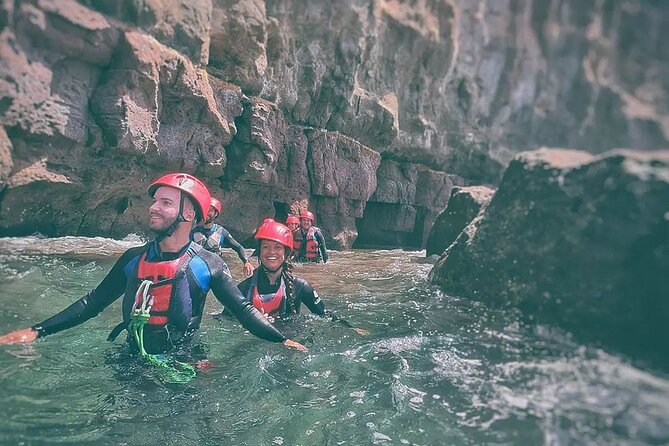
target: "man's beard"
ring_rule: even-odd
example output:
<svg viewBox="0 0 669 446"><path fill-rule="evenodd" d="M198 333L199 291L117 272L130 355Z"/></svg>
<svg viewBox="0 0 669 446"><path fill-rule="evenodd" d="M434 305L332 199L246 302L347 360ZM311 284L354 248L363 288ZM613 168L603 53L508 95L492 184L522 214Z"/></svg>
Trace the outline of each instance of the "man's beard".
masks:
<svg viewBox="0 0 669 446"><path fill-rule="evenodd" d="M174 218L168 221L162 220L165 222L158 228L154 228L150 226L149 225L149 229L155 234L158 235L162 235L169 229L172 224L176 221L177 217Z"/></svg>

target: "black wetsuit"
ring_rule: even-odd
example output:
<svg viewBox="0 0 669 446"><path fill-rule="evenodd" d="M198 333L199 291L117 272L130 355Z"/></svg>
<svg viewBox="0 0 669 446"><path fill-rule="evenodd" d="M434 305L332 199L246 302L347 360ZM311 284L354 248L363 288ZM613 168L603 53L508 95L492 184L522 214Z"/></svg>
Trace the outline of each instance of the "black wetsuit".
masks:
<svg viewBox="0 0 669 446"><path fill-rule="evenodd" d="M167 351L188 338L199 328L207 293L211 289L218 300L253 334L263 339L273 342L283 342L286 338L268 322L264 316L245 300L230 276L227 266L220 257L201 248L187 264L182 274L175 277L168 315L169 323L165 326L152 327L146 325L144 331L144 341L147 352L156 353ZM191 244L187 244L179 253L161 253L157 242L152 242L146 245L129 249L122 255L99 285L89 293L56 315L33 327L41 337L78 325L97 315L106 307L123 295L123 318L125 322L129 321L131 308L134 301L134 295L140 283L137 272L142 255L146 252L146 262L157 262L171 260L181 257Z"/></svg>
<svg viewBox="0 0 669 446"><path fill-rule="evenodd" d="M306 280L297 277L293 279L294 295L290 307L285 296L279 307L270 316L279 318L291 314L293 310L299 314L301 309L301 304L304 304L311 312L320 316L327 316L332 320L341 323L347 327L352 328L351 324L330 311L326 310L324 303L312 286ZM248 303L253 303L253 285L257 284L258 293L262 295L275 294L281 286L281 281L279 280L274 284L270 284L266 274L261 267L254 271L254 274L240 283L238 287Z"/></svg>
<svg viewBox="0 0 669 446"><path fill-rule="evenodd" d="M248 263L249 261L244 248L230 234L226 229L219 225L214 223L210 228L206 228L203 226L196 226L191 233L191 239L205 248L210 251L221 255L221 248L231 248L236 252L244 264Z"/></svg>

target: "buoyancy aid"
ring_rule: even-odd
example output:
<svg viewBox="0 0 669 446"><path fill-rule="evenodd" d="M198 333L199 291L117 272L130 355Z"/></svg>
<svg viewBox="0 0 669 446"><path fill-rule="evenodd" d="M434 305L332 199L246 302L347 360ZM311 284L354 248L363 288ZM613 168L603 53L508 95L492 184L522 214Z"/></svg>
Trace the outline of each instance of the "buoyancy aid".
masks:
<svg viewBox="0 0 669 446"><path fill-rule="evenodd" d="M223 227L217 224L213 224L211 228L209 228L209 236L205 236L205 233L198 231L194 233L193 237L193 241L201 245L209 251L217 253L220 252L221 246L225 239L225 237L223 234Z"/></svg>
<svg viewBox="0 0 669 446"><path fill-rule="evenodd" d="M156 328L165 326L169 323L186 328L190 322L192 314L182 314L183 320L170 320L170 308L174 297L175 282L182 277L191 259L195 257L202 247L192 242L187 250L178 258L166 261L150 262L146 260L147 252L144 252L141 256L136 269L137 273L136 278L133 282L138 285L127 288L124 300L131 303L136 299L135 294L140 284L146 280L150 281L149 294L153 300L147 325ZM107 339L114 340L122 330L126 328L130 318L130 306L124 304L124 321L115 327Z"/></svg>
<svg viewBox="0 0 669 446"><path fill-rule="evenodd" d="M320 258L319 242L315 238L316 227L311 226L308 231L306 235L306 243L305 256L308 261L318 261Z"/></svg>
<svg viewBox="0 0 669 446"><path fill-rule="evenodd" d="M138 272L137 276L139 281L148 280L152 282L149 289L149 293L153 299L153 305L150 312L151 315L148 321L148 325L157 325L162 326L168 324L168 315L173 292L175 275L179 266L189 256L185 253L180 257L171 261L153 262L146 262L146 252L140 260L138 266Z"/></svg>
<svg viewBox="0 0 669 446"><path fill-rule="evenodd" d="M284 281L282 276L279 288L275 293L261 294L259 293L257 284L258 280L259 269L256 269L253 274L251 281L251 285L248 290L247 295L247 299L251 301L254 307L265 314L281 313L283 308L285 308L284 302L286 294L286 290Z"/></svg>
<svg viewBox="0 0 669 446"><path fill-rule="evenodd" d="M299 227L292 231L293 241L293 252L297 255L299 255L300 249L303 239L302 233L300 227Z"/></svg>

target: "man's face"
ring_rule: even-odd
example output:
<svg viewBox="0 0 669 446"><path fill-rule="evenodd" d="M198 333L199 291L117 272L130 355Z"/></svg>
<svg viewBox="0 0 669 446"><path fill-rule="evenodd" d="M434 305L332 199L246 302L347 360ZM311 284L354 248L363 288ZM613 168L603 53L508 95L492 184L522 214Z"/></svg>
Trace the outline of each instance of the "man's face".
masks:
<svg viewBox="0 0 669 446"><path fill-rule="evenodd" d="M312 220L307 218L300 218L301 226L305 230L310 228L312 224Z"/></svg>
<svg viewBox="0 0 669 446"><path fill-rule="evenodd" d="M153 197L153 203L149 209L149 217L150 215L149 227L151 230L158 233L165 230L175 221L178 216L181 194L179 190L169 187L159 187L156 191Z"/></svg>
<svg viewBox="0 0 669 446"><path fill-rule="evenodd" d="M287 225L291 231L295 231L299 226L299 224L297 223L290 223Z"/></svg>
<svg viewBox="0 0 669 446"><path fill-rule="evenodd" d="M207 221L211 222L212 221L217 217L217 212L215 208L211 207L210 208L207 217Z"/></svg>

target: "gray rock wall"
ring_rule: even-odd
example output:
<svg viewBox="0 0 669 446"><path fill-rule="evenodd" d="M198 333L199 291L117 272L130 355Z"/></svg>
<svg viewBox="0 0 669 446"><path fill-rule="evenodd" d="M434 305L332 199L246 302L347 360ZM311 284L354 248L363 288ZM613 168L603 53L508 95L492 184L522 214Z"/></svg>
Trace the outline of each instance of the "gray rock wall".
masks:
<svg viewBox="0 0 669 446"><path fill-rule="evenodd" d="M445 208L453 184L495 183L514 152L542 145L584 147L593 152L619 147L652 149L666 146L669 138L667 29L669 3L653 1L499 0L429 2L425 1L357 0L335 2L232 0L113 2L98 0L5 0L0 3L0 205L0 236L34 233L123 236L144 226L146 198L143 191L151 179L168 170L186 170L202 177L227 206L221 222L244 239L261 220L281 207L311 207L334 247L349 248L360 232L360 243L423 246L435 217Z"/></svg>

